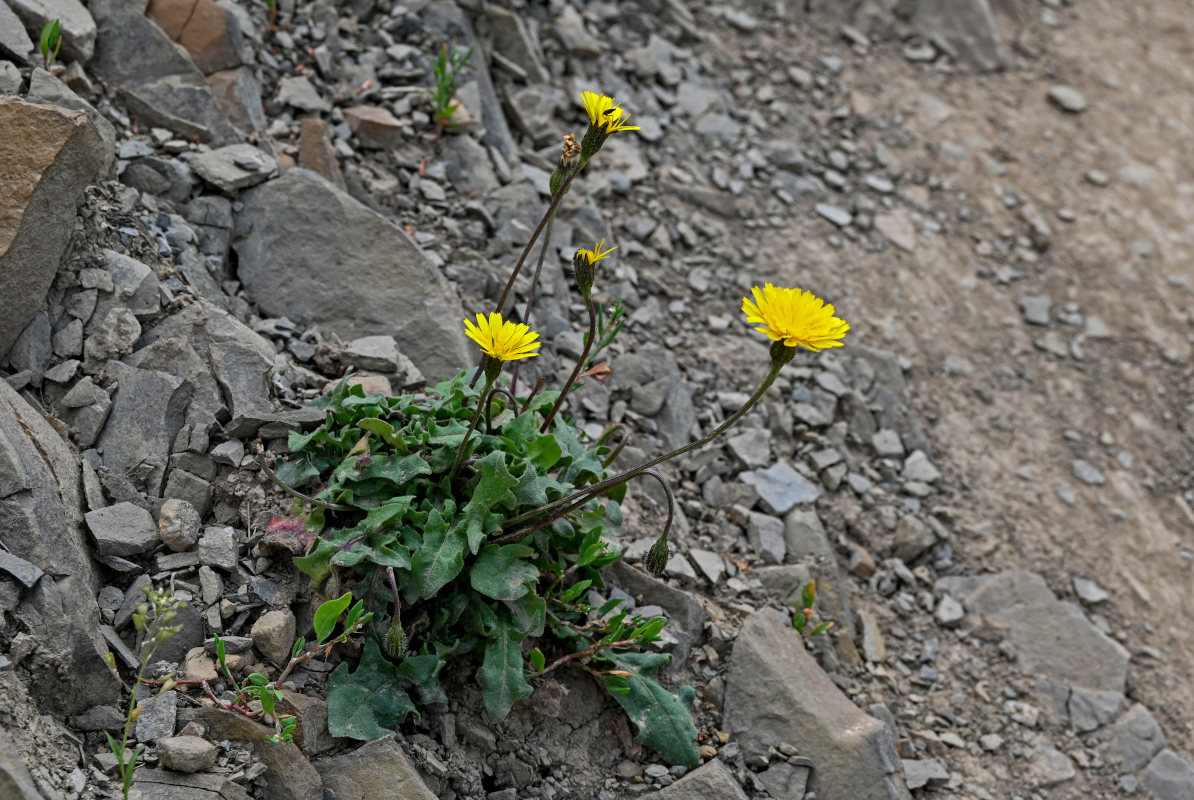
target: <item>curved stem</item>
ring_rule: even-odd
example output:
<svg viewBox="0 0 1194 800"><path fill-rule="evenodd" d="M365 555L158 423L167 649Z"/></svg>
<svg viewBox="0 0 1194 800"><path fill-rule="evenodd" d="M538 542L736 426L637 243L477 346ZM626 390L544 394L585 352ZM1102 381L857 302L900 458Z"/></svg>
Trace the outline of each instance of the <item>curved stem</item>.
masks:
<svg viewBox="0 0 1194 800"><path fill-rule="evenodd" d="M487 403L488 396L495 380L487 377L487 382L480 396L478 405L457 454L452 467L448 474L449 480L454 478L459 468L464 456L468 442L477 425L483 410Z"/></svg>
<svg viewBox="0 0 1194 800"><path fill-rule="evenodd" d="M285 484L267 465L265 459L265 451L261 444L257 444L257 461L260 467L275 484L284 491L297 499L309 503L314 506L332 510L348 510L347 506L321 501L300 492Z"/></svg>
<svg viewBox="0 0 1194 800"><path fill-rule="evenodd" d="M571 510L587 501L627 481L649 469L673 458L683 455L712 441L748 413L774 382L783 366L783 362L773 359L769 373L760 386L739 410L711 433L701 439L670 452L560 499L512 518L503 523L504 527L514 526L532 519L541 514L554 511L564 506L572 506ZM506 540L508 536L504 535L500 540ZM554 515L549 519L553 520L559 516Z"/></svg>
<svg viewBox="0 0 1194 800"><path fill-rule="evenodd" d="M543 236L543 242L541 246L535 272L533 276L525 311L521 322L529 326L532 311L537 294L537 289L545 259L546 253L550 245L552 231L554 226L554 214L549 220ZM511 393L516 393L520 368L523 361L519 360L515 363L511 380L510 389Z"/></svg>
<svg viewBox="0 0 1194 800"><path fill-rule="evenodd" d="M503 387L495 387L489 396L488 400L485 404L486 426L486 434L492 433L492 401L496 395L501 394L509 398L510 404L510 408L515 409L518 407L517 400L512 391Z"/></svg>
<svg viewBox="0 0 1194 800"><path fill-rule="evenodd" d="M568 380L564 385L558 398L540 428L540 433L545 433L549 430L551 423L560 409L572 387L575 383L581 370L586 363L596 337L597 311L597 306L595 302L590 300L588 304L589 320L589 334L583 351Z"/></svg>
<svg viewBox="0 0 1194 800"><path fill-rule="evenodd" d="M546 376L540 377L535 386L526 399L519 414L525 413L533 400L542 389L546 382L547 378Z"/></svg>

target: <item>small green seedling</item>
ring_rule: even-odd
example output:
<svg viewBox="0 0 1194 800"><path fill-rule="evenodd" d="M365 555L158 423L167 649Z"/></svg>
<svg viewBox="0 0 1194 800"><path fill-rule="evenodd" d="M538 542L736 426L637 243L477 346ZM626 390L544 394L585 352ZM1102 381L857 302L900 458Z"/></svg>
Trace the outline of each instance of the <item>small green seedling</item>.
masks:
<svg viewBox="0 0 1194 800"><path fill-rule="evenodd" d="M443 44L433 63L435 86L426 93L433 106L433 114L437 127L437 134L452 129L457 123L452 118L460 106L455 100L457 89L457 74L470 59L474 51L472 46L463 52L456 47Z"/></svg>
<svg viewBox="0 0 1194 800"><path fill-rule="evenodd" d="M39 49L42 55L44 70L49 71L57 57L62 45L59 19L52 19L43 27L40 38Z"/></svg>
<svg viewBox="0 0 1194 800"><path fill-rule="evenodd" d="M811 580L802 590L800 599L796 605L793 626L804 638L811 638L825 633L836 625L835 621L824 621L809 629L808 624L814 613L814 608L816 597L816 580Z"/></svg>

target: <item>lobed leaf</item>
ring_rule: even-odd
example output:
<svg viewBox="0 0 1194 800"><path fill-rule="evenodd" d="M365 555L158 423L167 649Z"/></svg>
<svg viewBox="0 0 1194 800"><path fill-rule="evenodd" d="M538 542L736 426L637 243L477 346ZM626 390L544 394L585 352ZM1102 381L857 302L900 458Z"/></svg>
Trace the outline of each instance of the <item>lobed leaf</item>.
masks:
<svg viewBox="0 0 1194 800"><path fill-rule="evenodd" d="M347 664L341 663L330 677L328 683L329 731L334 736L369 741L388 735L395 735L396 729L410 713L417 713L414 704L403 687L402 676L394 665L383 657L375 641L368 639L359 666L355 671L349 672Z"/></svg>
<svg viewBox="0 0 1194 800"><path fill-rule="evenodd" d="M499 600L517 600L530 591L531 585L539 579L539 569L524 559L534 554L534 549L522 544L512 544L504 546L489 545L481 549L479 556L470 571L470 585L476 590L489 597Z"/></svg>
<svg viewBox="0 0 1194 800"><path fill-rule="evenodd" d="M533 689L525 679L520 643L523 637L511 628L503 620L499 622L485 646L482 665L478 673L478 679L483 689L484 700L490 719L496 721L503 719L509 712L515 702L530 695Z"/></svg>
<svg viewBox="0 0 1194 800"><path fill-rule="evenodd" d="M654 678L659 668L670 660L670 655L636 652L622 652L607 655L619 668L630 674L608 678L606 684L637 729L636 740L656 750L670 763L693 768L699 764L699 754L696 743L697 731L692 719L690 710L694 693L691 687L686 687L677 695L667 691ZM625 683L614 679L621 676Z"/></svg>

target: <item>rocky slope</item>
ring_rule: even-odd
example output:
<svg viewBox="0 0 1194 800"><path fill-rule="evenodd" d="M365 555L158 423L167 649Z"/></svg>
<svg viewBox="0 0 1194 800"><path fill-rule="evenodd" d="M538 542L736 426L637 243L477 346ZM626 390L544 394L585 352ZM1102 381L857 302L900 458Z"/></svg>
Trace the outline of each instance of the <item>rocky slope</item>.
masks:
<svg viewBox="0 0 1194 800"><path fill-rule="evenodd" d="M1158 117L1132 157L1111 161L1106 144L1135 113L1109 74L1091 89L1100 51L1117 67L1132 55L1111 33L1124 13L1157 40L1152 81L1185 85L1169 6L1157 0L1136 13L1092 3L745 4L380 2L239 3L204 0L0 0L0 186L0 346L0 782L22 799L107 797L117 787L102 732L121 725L121 695L100 654L135 663L131 615L143 585L168 586L191 604L154 670L215 682L211 634L238 642L237 669L271 671L318 601L265 524L287 505L247 456L323 419L303 405L348 370L383 391L419 389L471 361L459 318L490 307L542 210L561 134L583 128L580 88L615 94L644 129L612 140L570 195L554 228L534 320L548 345L522 378L562 380L579 352L579 303L563 270L575 249L605 237L620 248L597 285L601 301L625 303L629 322L609 352L610 377L583 385L568 409L590 434L617 420L635 431L626 464L711 431L764 373L767 351L737 318L741 294L761 281L800 285L829 297L855 326L844 350L800 358L729 438L667 468L680 496L678 544L662 581L636 569L660 523L664 498L650 485L634 486L610 587L646 616L668 616L669 683L694 685L703 764L687 775L636 744L624 715L580 672L544 684L503 723L491 724L468 674L447 676L453 699L389 739L357 748L326 735L325 663L296 671L287 700L303 722L297 746L268 745L260 728L209 707L198 690L169 692L144 711L135 738L150 746L135 790L141 798L461 797L694 798L1110 797L1138 791L1168 800L1194 796L1189 721L1194 701L1180 665L1194 643L1180 628L1190 589L1190 289L1182 264L1187 207L1167 208L1162 173L1182 152L1165 150L1164 108L1179 129L1189 110L1167 98L1138 112ZM436 138L423 94L440 43L479 45L461 80L461 130ZM814 577L836 632L805 647L788 624L798 589ZM46 72L31 46L47 18L63 20L65 66ZM1122 231L1122 255L1099 229Z"/></svg>

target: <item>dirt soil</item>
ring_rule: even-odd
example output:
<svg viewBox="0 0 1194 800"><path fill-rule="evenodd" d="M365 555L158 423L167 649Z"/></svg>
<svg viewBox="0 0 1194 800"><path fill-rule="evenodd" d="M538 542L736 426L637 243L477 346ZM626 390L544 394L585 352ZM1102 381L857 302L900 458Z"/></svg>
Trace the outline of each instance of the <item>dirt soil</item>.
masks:
<svg viewBox="0 0 1194 800"><path fill-rule="evenodd" d="M916 364L908 380L952 487L949 499L961 529L972 534L961 546L963 564L977 571L1020 568L1042 573L1059 596L1073 598L1072 576L1093 577L1113 595L1104 616L1132 654L1132 693L1156 712L1176 752L1194 756L1194 689L1188 668L1194 656L1194 518L1189 500L1194 482L1194 269L1189 258L1194 239L1193 80L1189 7L1175 2L1122 3L1104 0L1057 12L1065 24L1023 32L1018 48L1039 54L996 76L934 75L889 46L847 62L844 82L855 86L850 101L874 118L902 114L915 138L887 143L902 173L927 186L921 210L939 218L943 233L917 232L914 252L866 252L854 242L837 249L827 243L824 219L794 219L764 233L750 277L835 289L838 310L854 324L853 341L883 343ZM1050 248L1009 272L976 245L1025 230L1020 210L1004 206L1005 188L1040 210L1053 234ZM1083 326L1024 324L1018 300L1035 294L1051 297L1054 309L1105 322L1107 338L1087 338L1079 360L1066 351ZM1076 116L1050 105L1047 90L1056 83L1080 87L1090 107ZM1106 475L1106 486L1086 485L1071 472L1073 459L1086 459ZM885 140L883 130L861 130L863 150ZM944 121L923 94L930 93L953 109ZM725 52L744 45L765 50L775 43L726 40ZM1062 500L1058 487L1069 487L1071 504Z"/></svg>

